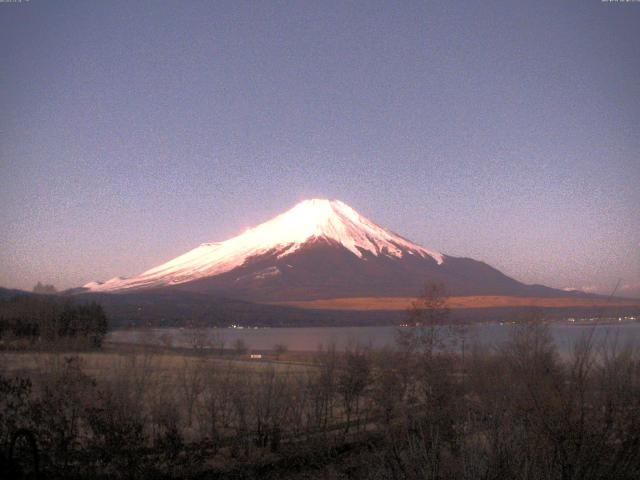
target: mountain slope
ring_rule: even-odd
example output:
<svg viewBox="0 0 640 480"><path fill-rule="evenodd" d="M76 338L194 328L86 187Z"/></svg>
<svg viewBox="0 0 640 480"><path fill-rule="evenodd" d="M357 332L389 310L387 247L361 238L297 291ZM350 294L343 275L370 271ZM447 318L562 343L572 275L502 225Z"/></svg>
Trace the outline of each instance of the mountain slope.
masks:
<svg viewBox="0 0 640 480"><path fill-rule="evenodd" d="M303 201L283 214L224 242L204 244L183 255L132 278L114 278L104 283L94 282L85 285L83 291L117 293L160 288L218 295L260 302L366 296L412 296L417 294L426 282L443 283L451 295L576 296L566 292L541 286L524 285L486 264L472 259L451 257L415 244L367 219L342 202L316 199Z"/></svg>
<svg viewBox="0 0 640 480"><path fill-rule="evenodd" d="M87 290L108 292L176 285L225 273L243 265L250 259L263 255L275 255L279 260L292 254L308 243L317 240L324 241L339 245L358 258L362 258L365 254L382 255L398 258L408 255L429 257L439 264L443 263L443 257L440 253L428 250L410 242L370 221L342 202L315 199L302 202L283 214L225 242L203 244L181 256L132 278L117 277L103 283L93 282L84 285Z"/></svg>

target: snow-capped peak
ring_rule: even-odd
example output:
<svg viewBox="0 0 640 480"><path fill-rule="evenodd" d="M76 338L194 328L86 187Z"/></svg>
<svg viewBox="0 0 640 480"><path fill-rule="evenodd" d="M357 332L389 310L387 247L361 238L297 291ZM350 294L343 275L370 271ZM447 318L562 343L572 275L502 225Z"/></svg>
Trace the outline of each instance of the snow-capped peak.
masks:
<svg viewBox="0 0 640 480"><path fill-rule="evenodd" d="M250 257L270 252L276 252L279 258L291 254L310 241L318 239L328 240L341 245L358 257L363 257L365 253L401 258L405 254L431 257L440 265L444 259L440 253L423 248L381 227L362 216L346 204L338 200L312 199L303 201L284 213L227 241L216 243L206 243L168 262L129 279L115 278L104 283L94 282L86 284L85 288L94 291L110 291L178 284L227 272L241 265Z"/></svg>

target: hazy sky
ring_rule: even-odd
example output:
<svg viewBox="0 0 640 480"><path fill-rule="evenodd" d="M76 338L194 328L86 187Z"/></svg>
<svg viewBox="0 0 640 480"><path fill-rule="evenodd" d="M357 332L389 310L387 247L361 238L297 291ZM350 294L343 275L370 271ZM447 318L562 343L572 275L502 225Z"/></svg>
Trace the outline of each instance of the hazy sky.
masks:
<svg viewBox="0 0 640 480"><path fill-rule="evenodd" d="M524 282L609 292L621 278L623 295L640 295L640 3L604 3L599 0L506 2L477 1L375 2L108 1L104 2L25 1L0 5L0 286L30 289L39 280L63 288L143 271L205 242L224 240L311 197L339 198L371 219L423 245L449 254L481 259Z"/></svg>

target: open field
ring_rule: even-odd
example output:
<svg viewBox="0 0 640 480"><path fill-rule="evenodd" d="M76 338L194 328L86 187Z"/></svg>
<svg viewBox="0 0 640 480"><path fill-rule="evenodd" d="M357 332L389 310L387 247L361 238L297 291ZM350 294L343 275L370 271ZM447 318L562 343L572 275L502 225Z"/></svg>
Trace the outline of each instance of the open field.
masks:
<svg viewBox="0 0 640 480"><path fill-rule="evenodd" d="M144 370L147 375L159 375L165 377L169 374L196 366L205 371L216 371L233 368L239 372L259 372L267 369L286 374L305 372L314 365L309 362L309 355L303 357L302 354L288 353L276 361L275 356L266 356L259 360L251 360L248 354L244 355L227 354L223 356L199 352L193 349L177 349L146 345L136 345L109 343L102 350L77 352L69 351L0 351L0 373L9 376L18 374L37 375L63 365L66 358L72 356L79 359L84 372L99 380L112 377L124 372L128 374L140 369Z"/></svg>
<svg viewBox="0 0 640 480"><path fill-rule="evenodd" d="M532 297L496 296L456 296L447 298L447 306L452 309L494 308L505 307L555 307L559 308L578 307L589 307L593 308L606 307L640 307L640 300L636 299L579 298L554 298ZM271 304L292 306L306 309L329 310L383 311L392 311L405 310L410 307L415 298L411 297L355 297L351 298L338 298L318 300L277 302Z"/></svg>

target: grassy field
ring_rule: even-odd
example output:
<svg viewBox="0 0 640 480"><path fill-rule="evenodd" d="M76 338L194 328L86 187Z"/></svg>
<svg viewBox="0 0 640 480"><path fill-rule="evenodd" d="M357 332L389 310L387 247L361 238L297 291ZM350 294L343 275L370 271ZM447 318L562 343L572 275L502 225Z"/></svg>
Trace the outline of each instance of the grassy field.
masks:
<svg viewBox="0 0 640 480"><path fill-rule="evenodd" d="M275 355L265 355L263 359L256 360L250 359L248 354L242 355L225 354L224 356L200 352L190 349L179 349L157 346L108 343L100 350L74 352L62 351L0 351L0 373L7 375L23 374L35 375L62 367L67 357L74 356L80 360L84 372L97 379L102 379L142 370L145 374L155 376L165 376L185 368L197 366L203 370L218 371L222 369L231 369L242 371L260 372L268 369L284 373L306 372L313 366L308 355L287 352L276 359Z"/></svg>
<svg viewBox="0 0 640 480"><path fill-rule="evenodd" d="M447 306L452 309L493 308L504 307L609 307L640 307L640 300L630 299L585 298L554 298L532 297L496 296L456 296L448 298ZM416 298L410 297L355 297L353 298L339 298L318 300L278 302L274 304L293 306L301 308L326 310L389 311L406 310Z"/></svg>

